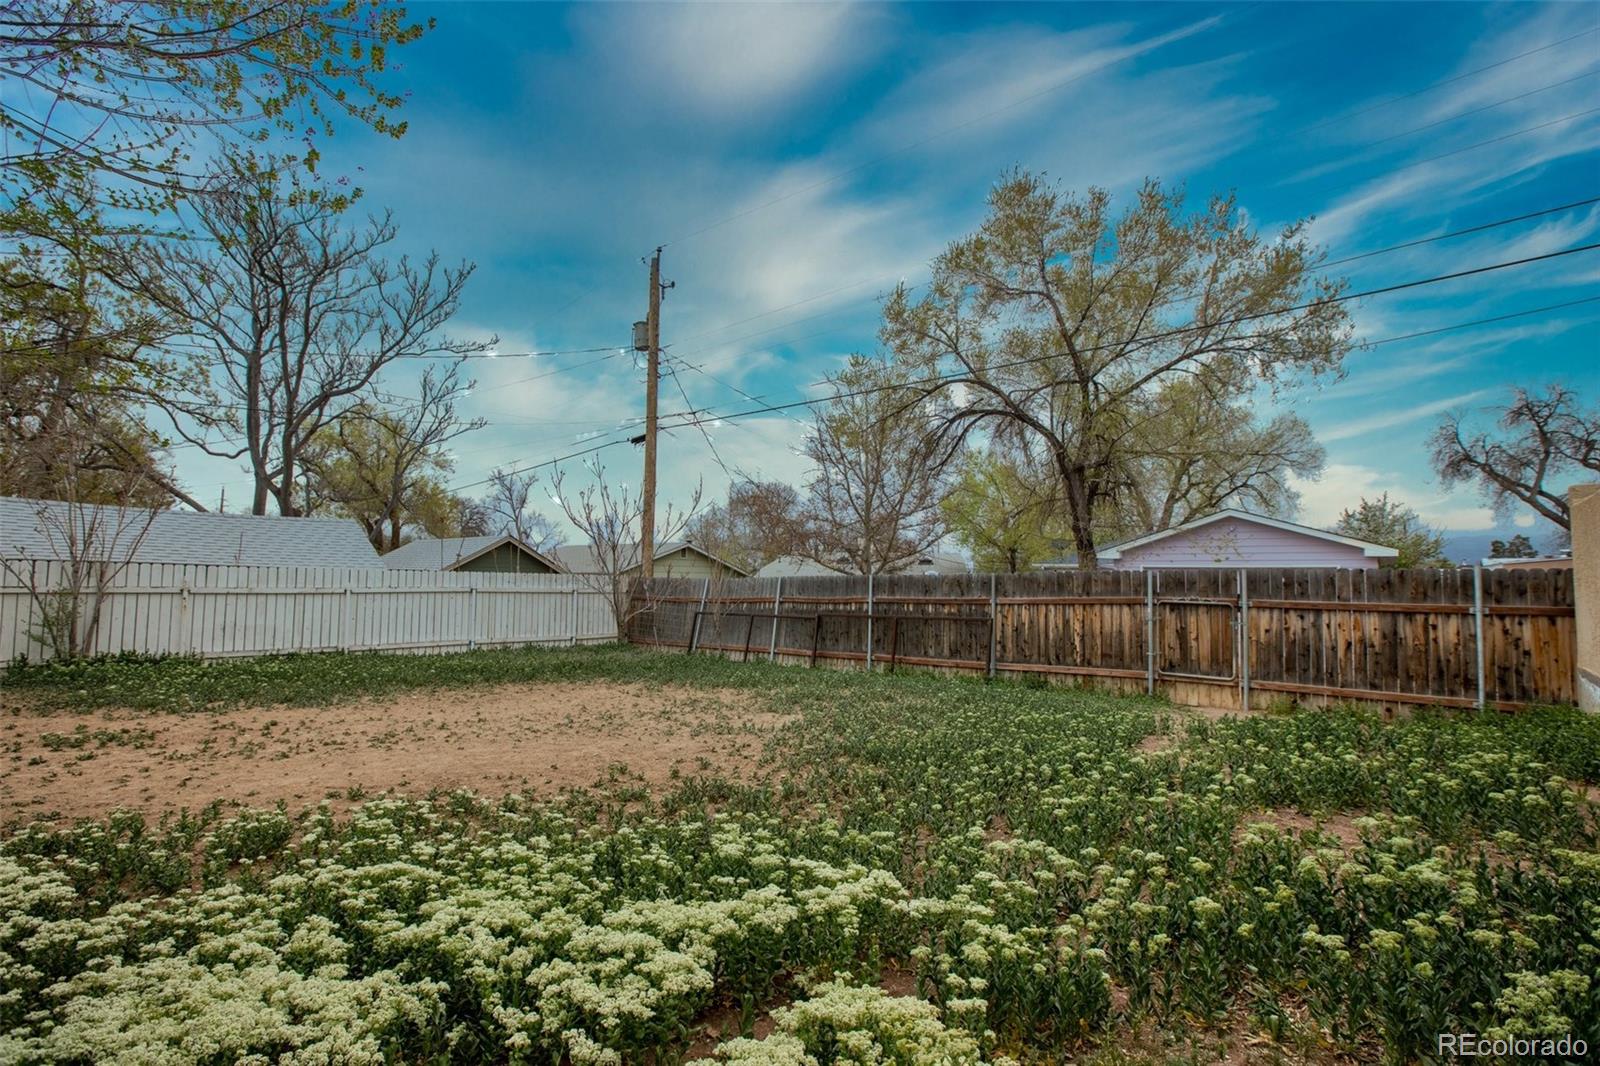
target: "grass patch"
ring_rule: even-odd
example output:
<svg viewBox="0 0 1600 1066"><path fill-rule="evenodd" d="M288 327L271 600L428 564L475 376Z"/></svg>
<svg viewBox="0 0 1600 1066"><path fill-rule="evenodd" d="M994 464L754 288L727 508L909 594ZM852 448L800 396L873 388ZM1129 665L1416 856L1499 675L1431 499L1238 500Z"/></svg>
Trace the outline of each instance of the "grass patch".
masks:
<svg viewBox="0 0 1600 1066"><path fill-rule="evenodd" d="M1169 747L1142 743L1173 716L1163 703L1075 689L737 664L609 647L424 657L316 656L220 664L107 662L16 670L7 679L59 707L131 703L94 690L109 681L152 710L345 700L425 686L592 679L747 689L796 718L771 736L768 775L744 784L696 774L652 795L626 781L544 802L522 795L371 798L342 818L327 807L188 816L153 825L131 814L63 829L34 826L0 841L0 1060L210 1061L293 1053L302 1060L678 1063L714 1017L765 1039L726 1041L707 1053L728 1063L1140 1062L1244 1055L1266 1061L1409 1061L1431 1055L1438 1031L1600 1039L1600 864L1591 805L1573 783L1595 781L1600 737L1588 720L1558 709L1511 717L1424 713L1389 724L1354 708L1190 723ZM1312 823L1338 813L1348 833L1322 833Z"/></svg>
<svg viewBox="0 0 1600 1066"><path fill-rule="evenodd" d="M737 688L792 687L794 671L774 670L758 675L738 664L707 656L687 657L659 656L630 645L610 644L572 648L538 647L481 650L447 655L401 655L372 652L299 654L207 662L196 658L118 656L62 662L14 663L5 669L2 682L8 690L27 693L40 706L81 711L110 706L157 711L185 711L282 704L293 706L328 705L422 689L456 688L515 683L605 681L687 684Z"/></svg>

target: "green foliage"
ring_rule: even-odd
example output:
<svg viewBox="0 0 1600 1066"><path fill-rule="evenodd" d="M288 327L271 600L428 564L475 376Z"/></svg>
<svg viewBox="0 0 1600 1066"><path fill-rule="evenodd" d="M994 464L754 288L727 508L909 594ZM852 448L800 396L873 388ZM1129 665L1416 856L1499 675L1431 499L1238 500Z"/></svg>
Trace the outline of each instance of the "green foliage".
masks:
<svg viewBox="0 0 1600 1066"><path fill-rule="evenodd" d="M1050 477L1020 469L1018 464L992 450L970 450L963 457L952 486L941 505L947 525L957 542L971 553L975 571L1016 573L1029 570L1034 563L1060 555L1054 544L1067 540L1068 532L1049 494Z"/></svg>
<svg viewBox="0 0 1600 1066"><path fill-rule="evenodd" d="M17 147L0 166L0 218L8 229L36 229L42 220L39 204L65 185L107 179L106 204L116 209L162 209L198 186L191 161L204 154L201 135L224 131L251 145L276 137L292 138L303 149L299 162L314 170L319 155L315 138L331 136L339 119L399 137L406 125L391 118L404 97L382 86L391 49L415 41L431 23L408 23L405 8L364 0L317 4L304 0L264 5L248 0L209 0L201 5L180 0L80 0L68 6L46 0L22 0L9 13L12 30L0 46L0 72L29 79L40 92L8 94L0 109L0 128Z"/></svg>
<svg viewBox="0 0 1600 1066"><path fill-rule="evenodd" d="M1138 743L1173 716L1163 703L1072 689L786 668L607 647L422 657L316 656L233 663L107 661L12 669L5 682L34 698L83 705L138 699L162 709L271 700L330 702L431 684L587 679L742 688L793 719L772 741L766 775L749 785L695 778L651 799L622 793L372 800L337 818L329 807L188 816L152 828L130 813L69 828L29 827L0 842L0 1055L6 1061L452 1061L609 1063L680 1062L707 1012L771 1013L772 1035L724 1042L713 1058L743 1064L1058 1062L1145 1030L1226 1034L1242 1023L1325 1056L1410 1061L1431 1055L1436 1031L1600 1037L1600 869L1593 806L1571 782L1600 780L1600 720L1556 708L1514 716L1424 713L1392 723L1352 708L1186 724L1170 749L1143 752ZM1361 814L1344 833L1310 826L1338 812ZM891 972L915 983L910 997L884 994Z"/></svg>
<svg viewBox="0 0 1600 1066"><path fill-rule="evenodd" d="M1516 534L1509 541L1494 539L1491 543L1490 558L1509 558L1514 559L1536 557L1538 554L1527 534Z"/></svg>
<svg viewBox="0 0 1600 1066"><path fill-rule="evenodd" d="M1387 492L1375 500L1361 499L1356 509L1343 511L1333 530L1337 533L1397 549L1399 554L1392 561L1386 560L1384 565L1400 568L1450 566L1450 562L1443 556L1444 544L1442 535L1427 527L1412 508L1390 498Z"/></svg>
<svg viewBox="0 0 1600 1066"><path fill-rule="evenodd" d="M1307 238L1303 221L1268 236L1254 231L1231 196L1217 196L1191 209L1182 190L1150 179L1118 210L1107 190L1070 191L1020 169L1006 174L990 191L987 215L974 234L954 242L931 263L931 279L915 302L904 285L887 301L880 337L897 362L948 403L936 416L946 442L980 433L1025 456L1050 476L1049 493L1063 509L1081 565L1094 566L1096 534L1113 518L1162 529L1162 513L1210 510L1226 499L1276 507L1287 502L1286 474L1319 468L1323 457L1303 421L1291 416L1260 426L1250 408L1260 386L1277 387L1336 370L1351 342L1348 310L1328 298L1343 290L1344 282L1318 274L1324 255Z"/></svg>

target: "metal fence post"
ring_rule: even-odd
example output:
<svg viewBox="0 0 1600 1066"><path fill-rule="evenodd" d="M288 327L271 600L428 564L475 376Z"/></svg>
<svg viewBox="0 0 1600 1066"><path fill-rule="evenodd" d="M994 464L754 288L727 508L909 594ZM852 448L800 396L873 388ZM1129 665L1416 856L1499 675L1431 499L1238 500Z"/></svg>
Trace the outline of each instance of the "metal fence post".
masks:
<svg viewBox="0 0 1600 1066"><path fill-rule="evenodd" d="M997 642L997 608L996 575L991 573L989 597L990 605L990 625L987 676L993 678L996 672Z"/></svg>
<svg viewBox="0 0 1600 1066"><path fill-rule="evenodd" d="M1156 673L1154 592L1155 570L1146 569L1146 590L1145 601L1147 656L1147 694L1155 694Z"/></svg>
<svg viewBox="0 0 1600 1066"><path fill-rule="evenodd" d="M1486 709L1486 687L1484 635L1483 573L1481 564L1474 566L1474 618L1475 652L1477 683L1477 707L1480 712Z"/></svg>
<svg viewBox="0 0 1600 1066"><path fill-rule="evenodd" d="M779 624L779 618L783 577L778 577L774 597L773 618L769 648L769 662L775 661L776 640Z"/></svg>
<svg viewBox="0 0 1600 1066"><path fill-rule="evenodd" d="M476 646L477 620L478 615L477 608L477 587L474 585L469 588L468 650L475 650Z"/></svg>
<svg viewBox="0 0 1600 1066"><path fill-rule="evenodd" d="M866 636L866 668L870 673L873 663L873 624L874 602L874 575L869 571L867 585L867 613Z"/></svg>
<svg viewBox="0 0 1600 1066"><path fill-rule="evenodd" d="M1240 653L1241 711L1248 712L1250 708L1250 643L1251 635L1248 592L1248 576L1245 570L1239 569L1239 599Z"/></svg>
<svg viewBox="0 0 1600 1066"><path fill-rule="evenodd" d="M347 585L343 590L339 646L342 651L350 651L351 605L351 590Z"/></svg>
<svg viewBox="0 0 1600 1066"><path fill-rule="evenodd" d="M575 647L578 643L579 627L579 591L575 584L571 590L570 603L570 618L571 626L570 645Z"/></svg>
<svg viewBox="0 0 1600 1066"><path fill-rule="evenodd" d="M193 622L191 615L190 589L186 579L181 588L181 595L179 617L179 623L182 639L181 645L183 654L188 655L193 653Z"/></svg>
<svg viewBox="0 0 1600 1066"><path fill-rule="evenodd" d="M691 626L691 636L688 649L689 654L693 654L697 647L702 621L708 598L709 592L710 578L705 578L700 603Z"/></svg>

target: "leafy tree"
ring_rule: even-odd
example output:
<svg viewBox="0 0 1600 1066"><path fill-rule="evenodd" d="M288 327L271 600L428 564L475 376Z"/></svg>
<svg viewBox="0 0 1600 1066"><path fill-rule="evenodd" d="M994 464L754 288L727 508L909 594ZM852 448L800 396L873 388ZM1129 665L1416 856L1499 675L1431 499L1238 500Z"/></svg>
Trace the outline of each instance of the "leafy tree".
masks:
<svg viewBox="0 0 1600 1066"><path fill-rule="evenodd" d="M1521 503L1563 530L1570 530L1570 510L1561 481L1575 476L1600 474L1600 410L1583 410L1575 393L1560 385L1552 385L1541 395L1517 388L1510 403L1494 410L1501 434L1469 430L1462 415L1450 414L1443 419L1430 440L1436 470L1446 485L1464 482L1476 484L1498 513L1507 514Z"/></svg>
<svg viewBox="0 0 1600 1066"><path fill-rule="evenodd" d="M1505 558L1509 559L1524 558L1532 558L1538 555L1529 537L1524 534L1516 534L1508 541L1496 539L1491 542L1490 558Z"/></svg>
<svg viewBox="0 0 1600 1066"><path fill-rule="evenodd" d="M177 434L212 456L246 459L254 484L250 513L265 515L270 501L285 516L301 513L296 487L304 452L318 435L371 396L379 372L399 359L460 355L487 348L492 342L453 341L440 332L456 310L473 266L442 267L435 253L419 264L384 257L398 233L388 214L370 218L364 226L349 226L330 203L291 195L280 180L235 158L222 167L219 190L194 203L197 231L210 239L179 247L143 240L130 242L117 258L127 286L163 314L188 360L182 375L145 398L169 417Z"/></svg>
<svg viewBox="0 0 1600 1066"><path fill-rule="evenodd" d="M321 430L304 453L303 464L314 482L312 493L332 503L339 511L361 522L375 548L382 552L399 547L406 524L415 522L423 501L435 499L443 487L440 479L454 468L444 446L449 440L483 426L483 420L458 417L455 401L471 387L459 381L458 364L442 371L430 367L421 378L417 401L384 409L367 402L357 404Z"/></svg>
<svg viewBox="0 0 1600 1066"><path fill-rule="evenodd" d="M205 0L9 0L0 19L0 123L7 147L0 164L0 228L40 230L42 199L65 184L92 182L104 189L104 203L126 217L129 210L161 210L208 184L190 165L230 138L256 145L276 136L292 138L302 146L294 162L314 169L318 158L317 138L333 135L336 120L349 121L398 138L406 126L391 117L404 98L380 86L393 48L415 41L431 24L409 22L404 7L368 0ZM99 238L97 221L88 226L44 227L45 233L74 241Z"/></svg>
<svg viewBox="0 0 1600 1066"><path fill-rule="evenodd" d="M810 540L804 512L805 501L798 489L783 482L748 479L730 485L727 500L702 511L693 518L686 529L687 538L708 552L750 573L782 555L804 555Z"/></svg>
<svg viewBox="0 0 1600 1066"><path fill-rule="evenodd" d="M493 532L491 517L481 501L452 492L438 479L430 478L420 481L409 502L406 532L402 534L402 540L418 535L436 538L483 536Z"/></svg>
<svg viewBox="0 0 1600 1066"><path fill-rule="evenodd" d="M1082 567L1096 566L1095 532L1102 510L1131 488L1143 460L1176 454L1159 427L1195 404L1244 404L1262 383L1274 387L1337 370L1350 344L1350 316L1334 298L1345 284L1316 275L1322 254L1307 241L1300 222L1265 240L1244 223L1232 197L1216 197L1198 212L1186 213L1182 193L1149 181L1126 211L1114 217L1109 193L1094 188L1082 197L1061 192L1021 171L1005 177L989 195L989 215L975 234L954 243L934 261L926 296L915 302L903 286L887 303L882 338L899 362L922 380L921 391L948 397L938 434L949 451L978 429L1050 472ZM1226 437L1210 442L1206 459L1228 457ZM1235 480L1230 474L1204 480L1224 490ZM1269 475L1300 460L1272 460Z"/></svg>
<svg viewBox="0 0 1600 1066"><path fill-rule="evenodd" d="M1281 414L1265 422L1257 419L1249 402L1211 395L1197 382L1181 378L1162 384L1152 406L1166 415L1144 420L1130 439L1129 456L1119 479L1123 486L1112 503L1122 533L1130 536L1167 529L1228 506L1270 515L1293 515L1299 499L1289 482L1290 475L1312 478L1322 471L1325 455L1305 420L1294 414Z"/></svg>
<svg viewBox="0 0 1600 1066"><path fill-rule="evenodd" d="M165 506L174 496L185 498L168 469L163 453L165 443L144 424L136 405L139 383L171 373L155 347L162 335L162 323L148 309L101 282L98 256L92 246L47 255L34 247L0 260L0 494L43 499L76 499L85 504L130 502L143 506ZM73 203L63 200L64 225L70 225Z"/></svg>
<svg viewBox="0 0 1600 1066"><path fill-rule="evenodd" d="M1444 544L1443 537L1423 523L1414 509L1390 498L1387 492L1375 500L1361 499L1356 509L1343 511L1333 530L1337 533L1397 549L1399 554L1389 565L1398 568L1450 566L1443 554Z"/></svg>
<svg viewBox="0 0 1600 1066"><path fill-rule="evenodd" d="M955 540L971 554L975 571L1022 573L1035 563L1058 554L1053 547L1067 536L1055 499L1047 494L1054 481L1022 468L1017 462L992 450L971 449L962 457L949 492L941 504L944 518Z"/></svg>
<svg viewBox="0 0 1600 1066"><path fill-rule="evenodd" d="M855 354L841 373L830 379L835 396L815 413L813 427L805 442L805 453L815 466L805 506L809 534L805 554L829 566L844 565L862 574L889 572L929 550L946 532L940 506L948 484L948 462L928 430L940 401L909 386L911 375L905 366Z"/></svg>

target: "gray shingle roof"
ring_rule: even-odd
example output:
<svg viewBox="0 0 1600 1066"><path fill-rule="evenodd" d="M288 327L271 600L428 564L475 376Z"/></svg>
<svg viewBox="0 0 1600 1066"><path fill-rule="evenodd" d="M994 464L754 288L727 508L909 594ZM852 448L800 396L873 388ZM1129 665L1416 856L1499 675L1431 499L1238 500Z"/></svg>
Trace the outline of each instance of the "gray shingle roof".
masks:
<svg viewBox="0 0 1600 1066"><path fill-rule="evenodd" d="M550 565L559 562L551 553L541 553L510 535L487 535L482 536L447 538L423 538L411 541L383 555L380 562L388 569L418 569L443 570L505 543L517 545L535 559Z"/></svg>
<svg viewBox="0 0 1600 1066"><path fill-rule="evenodd" d="M0 497L0 558L65 559L65 532L71 520L80 531L90 522L101 532L87 557L108 557L117 562L129 558L129 547L133 546L131 562L204 565L374 567L382 564L359 523L349 519L232 515L169 510L157 512L108 506L85 506L75 517L70 505L62 502ZM148 519L148 531L139 539Z"/></svg>

